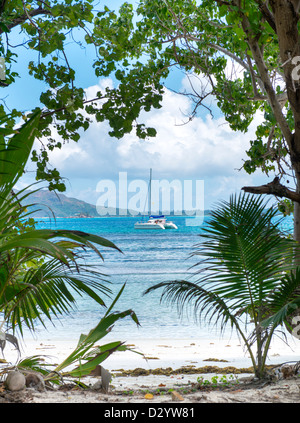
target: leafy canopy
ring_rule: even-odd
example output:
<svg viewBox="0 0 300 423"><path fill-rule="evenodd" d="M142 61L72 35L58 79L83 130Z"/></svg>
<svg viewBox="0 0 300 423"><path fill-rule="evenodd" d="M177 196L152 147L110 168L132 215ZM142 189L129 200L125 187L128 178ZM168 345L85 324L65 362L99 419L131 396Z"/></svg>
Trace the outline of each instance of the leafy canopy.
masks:
<svg viewBox="0 0 300 423"><path fill-rule="evenodd" d="M139 0L135 14L123 14L124 25L128 32L124 37L112 31L106 33L107 38L102 37L95 31L93 36L100 44L103 57L98 63L105 75L115 74L121 82L136 80L136 86L149 96L149 108L156 104L155 93L160 93L178 71L183 71L190 81L191 89L181 92L192 100L189 120L193 118L202 106L214 113L210 100L212 95L230 127L235 131L247 132L255 116L259 116L260 122L257 126L255 139L251 139L246 160L240 165L249 175L259 168L268 175L273 174L290 187L277 183L264 190L284 199L281 209L288 212L289 201L300 201L299 195L294 196L292 190L299 185L300 164L299 112L298 80L293 79L296 69L293 60L300 56L300 44L298 35L299 17L296 2L251 0L247 1L233 0L224 1L168 0ZM106 12L106 19L110 19L110 28L118 28L119 18L113 17ZM127 61L117 58L122 50L127 52ZM129 7L125 2L121 13ZM134 108L139 108L140 104L136 102Z"/></svg>
<svg viewBox="0 0 300 423"><path fill-rule="evenodd" d="M143 139L156 133L154 129L147 128L137 120L141 110L149 110L150 106L159 107L161 92L153 93L151 78L147 75L139 82L134 75L123 82L121 72L114 63L120 62L126 67L131 53L129 40L132 29L133 7L129 3L122 6L118 14L98 2L91 0L51 0L47 1L37 0L3 0L0 5L0 55L5 61L5 79L0 80L0 88L2 92L0 107L0 118L7 130L15 127L21 119L25 120L40 112L40 118L35 137L40 141L41 150L32 150L32 160L37 164L36 173L37 180L48 180L50 190L64 191L65 187L58 170L50 168L48 152L56 148L61 149L64 143L71 141L78 142L83 131L87 130L93 118L100 122L107 121L111 128L110 135L120 139L126 132L136 131L137 136ZM29 76L40 82L40 92L39 101L32 110L21 110L17 104L9 104L10 89L18 79L23 77L26 70ZM86 65L87 78L97 84L99 77L112 75L117 82L116 87L99 90L94 98L89 98L76 77L76 71L91 57L90 67ZM111 55L107 53L103 43L113 38L117 47ZM28 49L28 55L21 54L24 49ZM21 65L25 59L27 66ZM77 56L74 62L74 50ZM8 111L7 103L12 110Z"/></svg>

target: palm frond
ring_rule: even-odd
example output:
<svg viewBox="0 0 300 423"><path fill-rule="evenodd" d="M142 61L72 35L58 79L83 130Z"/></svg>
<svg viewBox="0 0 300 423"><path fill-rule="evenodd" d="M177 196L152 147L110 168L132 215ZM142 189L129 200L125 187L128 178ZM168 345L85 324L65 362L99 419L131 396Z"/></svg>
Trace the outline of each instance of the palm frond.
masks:
<svg viewBox="0 0 300 423"><path fill-rule="evenodd" d="M0 197L5 198L12 189L23 172L32 148L36 132L40 119L41 112L35 112L19 129L12 131L13 135L7 140L2 136L0 139Z"/></svg>
<svg viewBox="0 0 300 423"><path fill-rule="evenodd" d="M269 291L275 288L285 272L296 266L292 263L295 252L300 247L292 240L283 236L278 228L280 221L272 223L277 211L273 209L265 209L266 204L262 202L261 198L254 199L249 196L244 195L237 198L232 197L229 203L224 203L223 207L212 212L211 218L201 234L203 241L198 247L195 255L200 257L195 274L200 285L206 284L212 287L214 291L224 298L236 300L236 307L242 308L251 302L253 304L265 297Z"/></svg>
<svg viewBox="0 0 300 423"><path fill-rule="evenodd" d="M292 240L283 235L280 229L281 220L276 216L277 212L275 208L266 208L267 204L261 197L244 194L231 196L229 202L221 202L218 208L212 211L208 221L200 233L201 240L193 256L199 259L194 268L192 282L186 281L170 281L157 284L148 289L145 293L149 293L158 289L162 290L161 300L177 306L180 313L189 307L193 310L198 321L204 321L210 324L214 322L220 329L222 333L228 325L236 328L250 349L247 338L241 327L241 322L250 317L254 325L253 338L265 336L260 325L261 321L270 311L268 303L270 299L273 308L283 303L289 289L292 296L293 287L297 284L295 280L291 283L296 266L294 261L295 251L299 250L299 245ZM281 286L283 279L286 284Z"/></svg>
<svg viewBox="0 0 300 423"><path fill-rule="evenodd" d="M97 347L95 347L95 343L97 342L109 333L116 322L121 319L129 317L139 326L139 322L137 317L133 310L129 309L122 312L113 312L112 310L119 298L125 287L125 284L124 284L109 308L109 313L107 313L102 317L97 325L87 335L83 334L80 337L77 345L73 352L60 364L55 368L55 372L59 372L80 360L80 366L70 371L67 371L66 374L76 377L81 377L90 373L94 368L105 360L111 354L116 351L124 351L130 349L122 342L118 341Z"/></svg>
<svg viewBox="0 0 300 423"><path fill-rule="evenodd" d="M91 266L87 267L81 266L79 273L77 266L70 264L66 267L61 261L52 259L36 267L29 268L27 272L23 272L21 281L15 280L10 285L6 287L1 306L4 311L6 318L10 320L13 329L17 326L22 334L22 327L25 322L27 327L33 330L36 317L44 325L44 315L51 321L53 316L64 313L68 313L76 306L76 300L74 293L81 295L86 294L101 306L105 306L102 296L110 297L111 289L107 286L109 282L104 274L97 269Z"/></svg>
<svg viewBox="0 0 300 423"><path fill-rule="evenodd" d="M268 317L262 323L263 327L273 326L277 326L281 324L289 325L287 320L295 311L299 309L300 305L300 293L299 289L300 285L300 266L295 270L297 271L292 271L284 275L281 281L281 283L274 291L270 293L268 300Z"/></svg>
<svg viewBox="0 0 300 423"><path fill-rule="evenodd" d="M193 311L195 321L204 320L209 324L218 325L222 333L228 323L233 327L239 326L238 318L232 313L230 308L222 298L222 297L210 290L204 288L198 284L184 280L172 280L174 281L163 282L149 288L143 294L148 294L157 289L162 288L161 301L172 306L176 305L179 315L189 308Z"/></svg>
<svg viewBox="0 0 300 423"><path fill-rule="evenodd" d="M111 291L107 286L108 281L101 271L85 265L81 258L80 252L90 249L103 260L100 247L111 248L121 252L115 244L102 237L80 231L24 228L23 222L31 215L22 204L31 194L27 189L21 190L16 195L13 191L15 184L23 173L31 151L40 119L40 113L35 113L19 128L14 130L0 129L0 310L6 320L11 322L13 328L18 326L21 332L24 324L33 331L35 319L39 319L44 325L44 316L50 320L56 315L69 312L75 304L75 293L81 295L85 293L101 306L106 306L101 295L109 295Z"/></svg>

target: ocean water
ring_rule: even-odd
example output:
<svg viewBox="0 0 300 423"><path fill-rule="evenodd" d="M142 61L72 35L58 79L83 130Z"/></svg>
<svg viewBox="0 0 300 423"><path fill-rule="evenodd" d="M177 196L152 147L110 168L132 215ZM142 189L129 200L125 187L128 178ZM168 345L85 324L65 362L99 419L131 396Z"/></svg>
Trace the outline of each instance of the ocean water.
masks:
<svg viewBox="0 0 300 423"><path fill-rule="evenodd" d="M196 258L191 256L201 238L202 226L192 225L196 222L193 218L177 217L169 218L178 226L178 230L134 230L134 224L138 219L134 217L107 217L103 218L69 219L59 218L55 220L39 219L38 228L79 230L99 235L112 241L121 249L122 253L106 247L101 250L104 258L104 263L93 251L87 251L85 258L86 262L98 267L105 273L109 275L110 287L116 295L126 281L126 287L116 306L114 311L134 310L140 322L139 327L128 317L117 322L109 335L110 339L125 341L139 339L183 339L220 338L220 334L216 328L207 327L203 322L196 323L192 313L186 313L181 317L175 307L160 301L161 289L144 296L144 290L157 283L168 280L192 278L193 271L190 267L196 263ZM64 339L77 340L81 333L86 333L96 325L104 314L105 310L87 296L82 297L77 296L77 307L69 314L53 320L54 325L49 322L45 330L41 324L37 324L35 338L40 339L62 340ZM290 230L292 221L288 218L285 222L285 229ZM108 306L111 301L107 298L103 297ZM230 330L223 336L230 336Z"/></svg>

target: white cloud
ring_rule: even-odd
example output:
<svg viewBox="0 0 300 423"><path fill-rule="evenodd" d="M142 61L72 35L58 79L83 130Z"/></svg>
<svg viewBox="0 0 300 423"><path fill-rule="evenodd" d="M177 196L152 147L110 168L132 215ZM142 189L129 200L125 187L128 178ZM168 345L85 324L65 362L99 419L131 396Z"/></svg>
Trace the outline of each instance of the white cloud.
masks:
<svg viewBox="0 0 300 423"><path fill-rule="evenodd" d="M190 109L191 105L188 97L176 94L172 91L166 90L163 101L163 107L141 115L139 121L157 129L157 137L147 140L139 140L134 133L128 134L121 140L112 139L108 134L109 127L107 123L94 122L77 143L72 142L49 154L51 163L55 167L69 180L67 193L95 204L97 198L96 185L100 179L116 179L121 171L128 171L128 180L138 178L148 179L149 167L153 168L154 178L171 180L178 179L203 179L208 190L207 195L211 201L231 191L233 188L252 183L255 178L237 170L242 166L242 159L247 157L245 152L249 146L250 140L254 138L254 132L260 118L256 117L247 134L233 132L223 118L212 119L209 114L203 117L195 117L191 122L184 124L186 115ZM97 92L103 90L107 86L112 87L112 81L108 79L86 89L88 98L92 98Z"/></svg>
<svg viewBox="0 0 300 423"><path fill-rule="evenodd" d="M147 142L140 142L133 134L127 135L117 148L117 156L127 168L132 169L136 168L141 169L152 167L162 174L167 175L172 178L172 175L183 177L213 177L217 174L222 175L232 175L242 164L242 158L246 158L245 150L249 147L249 140L254 137L254 131L258 118L254 123L247 134L233 132L223 118L213 120L208 113L205 118L197 117L187 124L182 124L182 114L180 110L185 111L189 106L188 99L170 91L166 91L162 109L152 111L149 115L144 114L144 119L148 125L157 128L157 137Z"/></svg>

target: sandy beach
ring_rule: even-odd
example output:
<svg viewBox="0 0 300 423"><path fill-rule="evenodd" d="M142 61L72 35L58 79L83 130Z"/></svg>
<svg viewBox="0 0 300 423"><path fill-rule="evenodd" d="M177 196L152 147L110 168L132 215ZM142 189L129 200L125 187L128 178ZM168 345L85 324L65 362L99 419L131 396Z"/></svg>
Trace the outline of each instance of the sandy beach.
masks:
<svg viewBox="0 0 300 423"><path fill-rule="evenodd" d="M29 388L14 394L14 402L41 403L155 403L169 402L192 403L200 403L241 402L245 403L258 402L300 402L300 380L296 377L286 379L280 378L276 382L262 386L249 385L245 390L243 384L254 376L244 371L251 366L251 361L237 338L228 339L195 341L187 339L178 340L164 339L150 339L127 341L127 345L144 355L143 356L129 351L125 352L116 352L103 362L103 367L113 375L109 389L106 393L98 389L78 390L71 387L58 390L47 389L42 392ZM50 340L30 340L22 343L22 358L34 355L44 355L48 363L59 363L69 355L76 345L76 341L58 340L54 341ZM271 346L267 365L277 365L288 362L295 364L300 358L300 343L296 340L291 339L289 346L278 339ZM235 382L230 388L225 390L211 389L207 386L199 387L199 377L206 381L211 381L216 374L220 378L224 372L228 381L231 376L230 368L235 368L234 373L242 368L242 372L231 377ZM6 360L13 364L16 359L17 355L15 350L7 348L5 355ZM83 377L83 382L92 388L99 382L100 377ZM13 398L11 393L7 398Z"/></svg>
<svg viewBox="0 0 300 423"><path fill-rule="evenodd" d="M116 352L103 362L103 366L108 370L113 372L119 369L130 370L137 368L149 369L172 367L173 369L188 366L201 367L209 364L208 359L212 358L218 360L227 360L218 362L218 366L222 367L233 366L239 368L249 367L252 365L249 355L244 349L238 338L234 337L219 339L202 339L198 341L194 339L142 339L126 340L126 345L139 354L130 351L120 352ZM56 363L60 362L70 354L77 344L77 340L47 340L43 339L42 341L29 339L23 341L21 345L23 357L39 354L48 356L49 362ZM293 338L288 339L288 345L281 340L275 338L270 348L267 364L278 364L289 361L297 361L300 356L300 341ZM17 355L15 351L8 347L5 351L5 358L9 361L13 362ZM104 340L108 342L114 338Z"/></svg>

